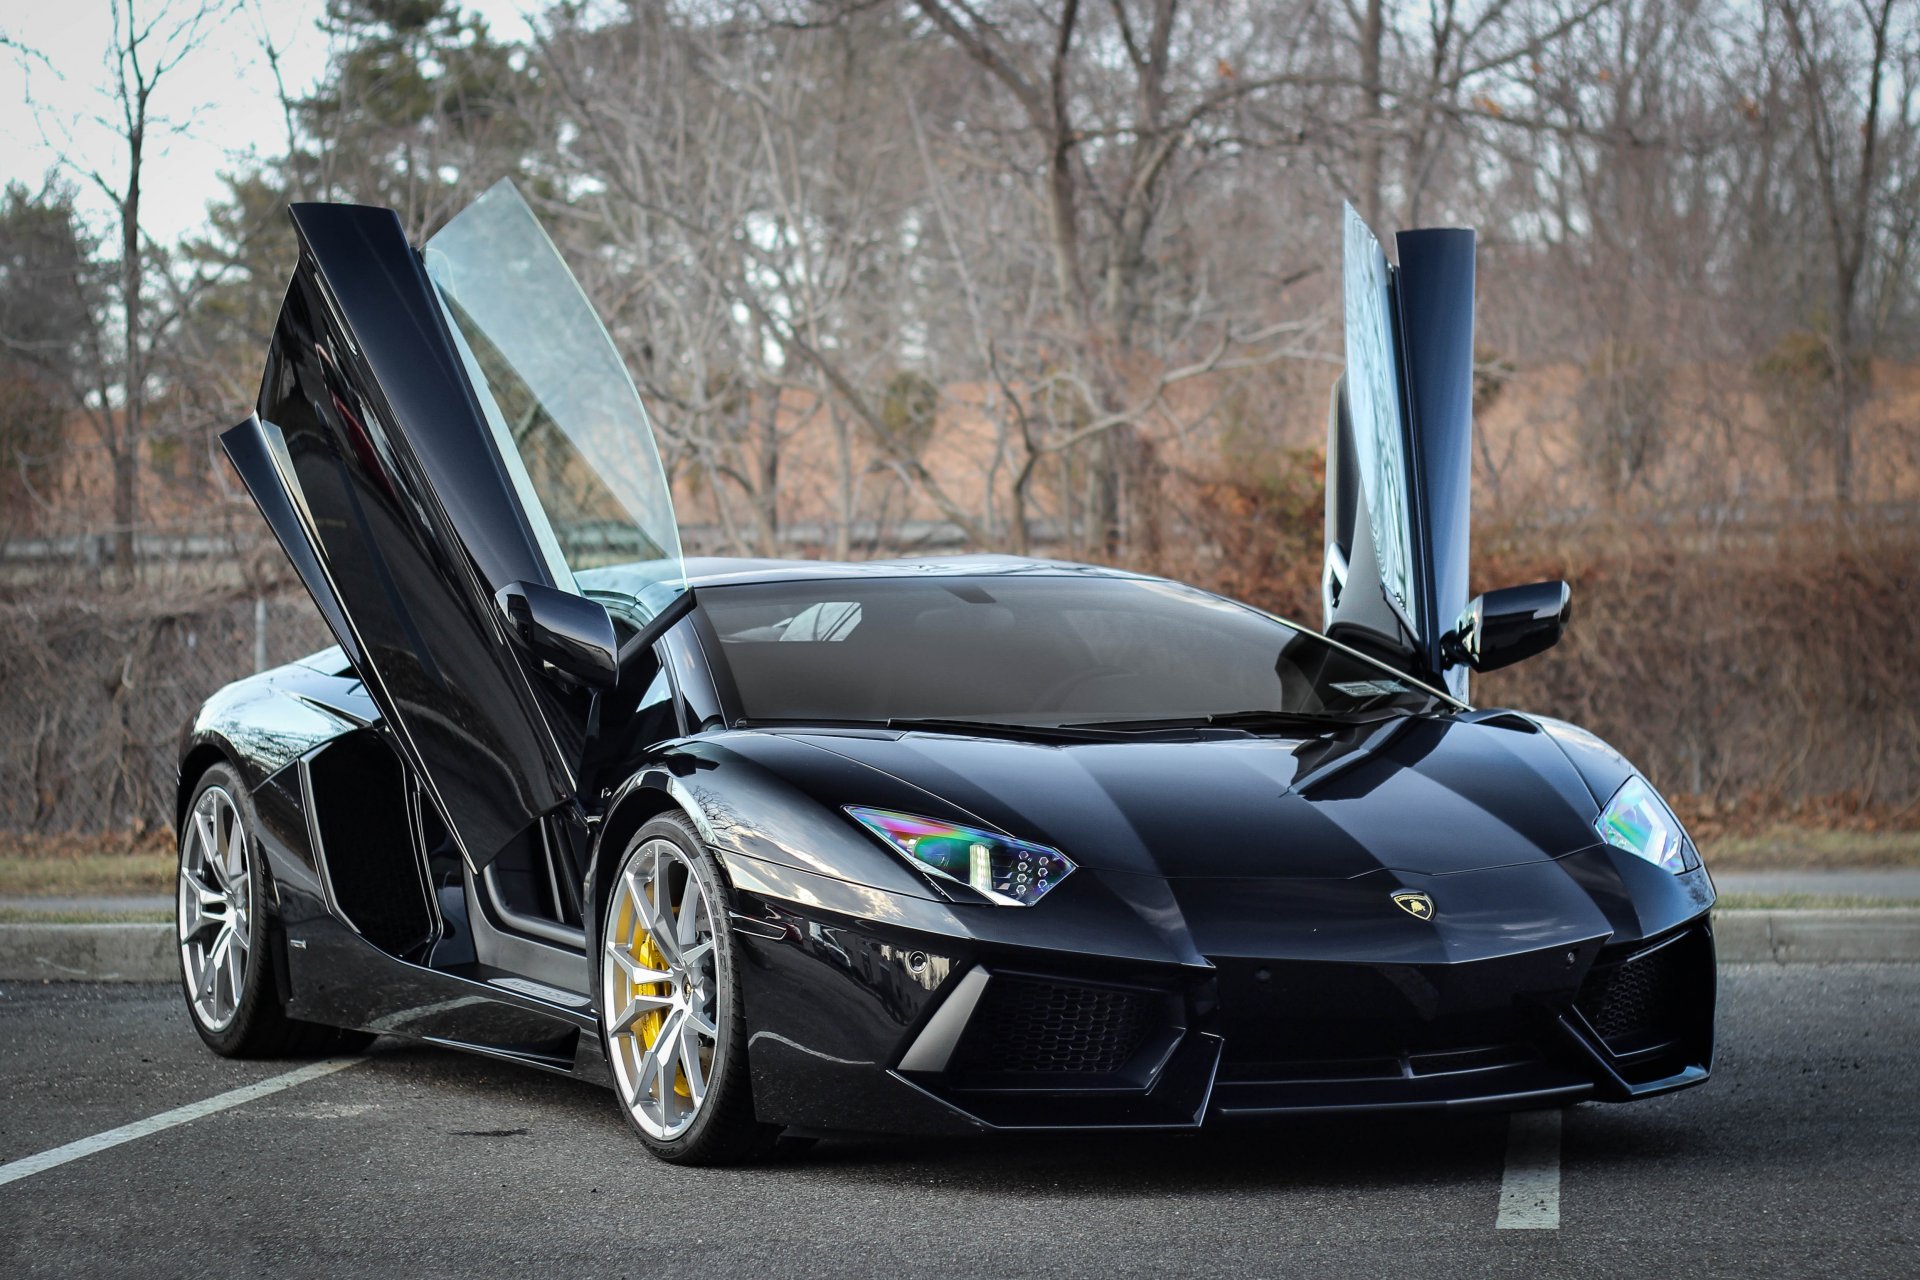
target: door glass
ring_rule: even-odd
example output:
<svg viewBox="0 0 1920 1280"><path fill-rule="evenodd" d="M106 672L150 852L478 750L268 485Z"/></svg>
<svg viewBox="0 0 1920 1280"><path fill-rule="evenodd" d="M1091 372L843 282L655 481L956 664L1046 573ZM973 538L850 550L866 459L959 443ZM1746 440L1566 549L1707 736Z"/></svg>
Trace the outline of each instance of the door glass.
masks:
<svg viewBox="0 0 1920 1280"><path fill-rule="evenodd" d="M681 548L666 476L646 411L619 352L550 240L515 188L504 179L447 224L425 246L426 266L511 480L559 586L579 591L578 572L594 569L593 587L627 596L639 622L657 613L682 586Z"/></svg>
<svg viewBox="0 0 1920 1280"><path fill-rule="evenodd" d="M1389 600L1415 635L1420 635L1414 587L1413 542L1408 492L1411 470L1397 375L1399 359L1391 324L1388 267L1381 246L1351 205L1345 207L1343 282L1347 396L1360 477L1383 586Z"/></svg>

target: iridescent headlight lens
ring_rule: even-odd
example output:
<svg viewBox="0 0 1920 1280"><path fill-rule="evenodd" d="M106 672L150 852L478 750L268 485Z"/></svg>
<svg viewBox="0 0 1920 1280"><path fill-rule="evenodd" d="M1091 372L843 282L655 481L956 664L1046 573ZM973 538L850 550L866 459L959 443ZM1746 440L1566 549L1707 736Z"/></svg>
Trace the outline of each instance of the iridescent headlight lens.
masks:
<svg viewBox="0 0 1920 1280"><path fill-rule="evenodd" d="M848 805L846 812L922 869L938 877L970 886L998 905L1031 906L1075 869L1075 864L1058 850L988 831L880 809Z"/></svg>
<svg viewBox="0 0 1920 1280"><path fill-rule="evenodd" d="M1675 873L1691 870L1699 865L1697 855L1676 818L1647 782L1637 774L1628 779L1611 798L1596 821L1596 829L1606 841Z"/></svg>

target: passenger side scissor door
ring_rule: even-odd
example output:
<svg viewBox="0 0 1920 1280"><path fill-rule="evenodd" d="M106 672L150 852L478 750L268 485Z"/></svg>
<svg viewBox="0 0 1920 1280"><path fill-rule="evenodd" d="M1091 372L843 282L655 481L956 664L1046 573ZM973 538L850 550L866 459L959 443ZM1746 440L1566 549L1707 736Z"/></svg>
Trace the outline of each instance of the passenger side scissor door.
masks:
<svg viewBox="0 0 1920 1280"><path fill-rule="evenodd" d="M1443 642L1468 602L1473 350L1474 233L1468 229L1402 231L1395 239L1400 263L1390 264L1372 232L1349 205L1344 212L1343 293L1346 370L1336 389L1329 422L1323 598L1326 632L1463 697L1467 672L1446 663Z"/></svg>

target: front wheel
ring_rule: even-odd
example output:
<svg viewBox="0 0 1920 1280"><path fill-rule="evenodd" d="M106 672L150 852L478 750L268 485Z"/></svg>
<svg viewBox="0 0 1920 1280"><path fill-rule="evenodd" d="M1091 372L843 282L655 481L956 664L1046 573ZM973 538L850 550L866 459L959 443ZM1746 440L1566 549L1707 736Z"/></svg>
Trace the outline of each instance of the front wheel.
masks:
<svg viewBox="0 0 1920 1280"><path fill-rule="evenodd" d="M770 1152L780 1130L756 1121L751 1097L735 940L728 922L726 883L716 862L683 817L668 814L646 823L627 847L609 898L602 940L600 1002L603 1043L624 1113L652 1153L669 1162L693 1165L738 1164Z"/></svg>
<svg viewBox="0 0 1920 1280"><path fill-rule="evenodd" d="M181 832L176 890L176 928L185 997L195 1030L213 1051L228 1057L267 1057L359 1049L371 1042L371 1036L288 1018L281 1000L268 944L267 881L248 792L234 770L223 764L210 767L200 779Z"/></svg>

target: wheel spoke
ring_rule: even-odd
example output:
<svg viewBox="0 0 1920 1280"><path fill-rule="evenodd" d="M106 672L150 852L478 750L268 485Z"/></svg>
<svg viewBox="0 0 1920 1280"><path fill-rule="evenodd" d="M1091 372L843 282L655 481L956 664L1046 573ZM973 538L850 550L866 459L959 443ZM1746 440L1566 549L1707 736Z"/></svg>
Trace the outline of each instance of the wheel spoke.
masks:
<svg viewBox="0 0 1920 1280"><path fill-rule="evenodd" d="M683 1008L667 1015L651 1048L651 1052L659 1064L655 1083L656 1093L661 1105L663 1123L672 1123L665 1110L676 1093L675 1082L676 1068L685 1025L685 1012Z"/></svg>
<svg viewBox="0 0 1920 1280"><path fill-rule="evenodd" d="M181 879L188 894L190 903L203 918L214 921L224 921L232 910L232 903L225 893L209 887L196 877L183 869Z"/></svg>
<svg viewBox="0 0 1920 1280"><path fill-rule="evenodd" d="M225 852L225 867L229 888L237 888L245 884L246 877L245 850L246 841L245 832L237 807L233 812Z"/></svg>
<svg viewBox="0 0 1920 1280"><path fill-rule="evenodd" d="M660 1066L657 1056L649 1050L640 1047L636 1040L637 1058L632 1089L628 1096L628 1105L637 1107L650 1088Z"/></svg>
<svg viewBox="0 0 1920 1280"><path fill-rule="evenodd" d="M217 799L209 810L208 819L213 831L213 837L208 846L208 857L210 862L214 863L223 879L228 874L227 851L230 840L230 827L225 818L222 808Z"/></svg>
<svg viewBox="0 0 1920 1280"><path fill-rule="evenodd" d="M642 1015L660 1009L671 1007L672 1001L671 997L643 993L631 996L618 1015L608 1025L609 1035L627 1035Z"/></svg>
<svg viewBox="0 0 1920 1280"><path fill-rule="evenodd" d="M700 1060L700 1046L697 1038L683 1033L678 1039L678 1051L682 1075L687 1084L691 1108L696 1109L702 1104L707 1088L703 1065Z"/></svg>
<svg viewBox="0 0 1920 1280"><path fill-rule="evenodd" d="M649 1051L660 1061L662 1073L670 1075L675 1051L683 1031L685 1020L685 1010L681 1008L667 1014Z"/></svg>
<svg viewBox="0 0 1920 1280"><path fill-rule="evenodd" d="M697 881L689 870L687 880L676 916L676 950L681 952L682 965L690 966L693 962L686 954L688 948L697 941L704 904L704 896L701 892Z"/></svg>
<svg viewBox="0 0 1920 1280"><path fill-rule="evenodd" d="M671 982L671 974L643 965L626 947L613 947L608 950L607 954L623 972L628 982L634 985L644 985Z"/></svg>
<svg viewBox="0 0 1920 1280"><path fill-rule="evenodd" d="M625 904L631 907L633 915L632 925L644 928L644 911L640 901L640 883L635 869L629 868L622 874L615 900L615 913L617 919L620 905ZM630 945L636 938L630 928L616 939L621 945Z"/></svg>
<svg viewBox="0 0 1920 1280"><path fill-rule="evenodd" d="M236 1009L239 1003L242 986L242 956L240 950L231 945L231 936L223 967L223 976L225 977L229 1011Z"/></svg>
<svg viewBox="0 0 1920 1280"><path fill-rule="evenodd" d="M646 884L641 878L638 868L629 870L622 879L628 898L632 902L636 921L639 929L650 941L656 937L658 930Z"/></svg>
<svg viewBox="0 0 1920 1280"><path fill-rule="evenodd" d="M200 932L210 922L205 908L208 895L183 865L180 872L177 893L179 904L178 930L180 941L185 942Z"/></svg>
<svg viewBox="0 0 1920 1280"><path fill-rule="evenodd" d="M671 1088L670 1075L671 1067L670 1046L678 1033L675 1014L669 1014L660 1027L652 1044L645 1049L637 1088L642 1093L651 1092L660 1111L662 1123L666 1123L664 1108L665 1097Z"/></svg>
<svg viewBox="0 0 1920 1280"><path fill-rule="evenodd" d="M680 950L675 925L671 892L670 859L657 856L653 869L649 910L649 931L656 945L671 962L678 959Z"/></svg>
<svg viewBox="0 0 1920 1280"><path fill-rule="evenodd" d="M647 935L648 940L658 952L670 962L674 956L668 931L663 925L653 903L643 895L638 901L642 904L640 910L641 926Z"/></svg>
<svg viewBox="0 0 1920 1280"><path fill-rule="evenodd" d="M198 862L201 867L212 872L215 880L224 885L224 871L220 868L216 847L217 839L210 814L196 811L193 816L194 830L193 838L199 854Z"/></svg>

